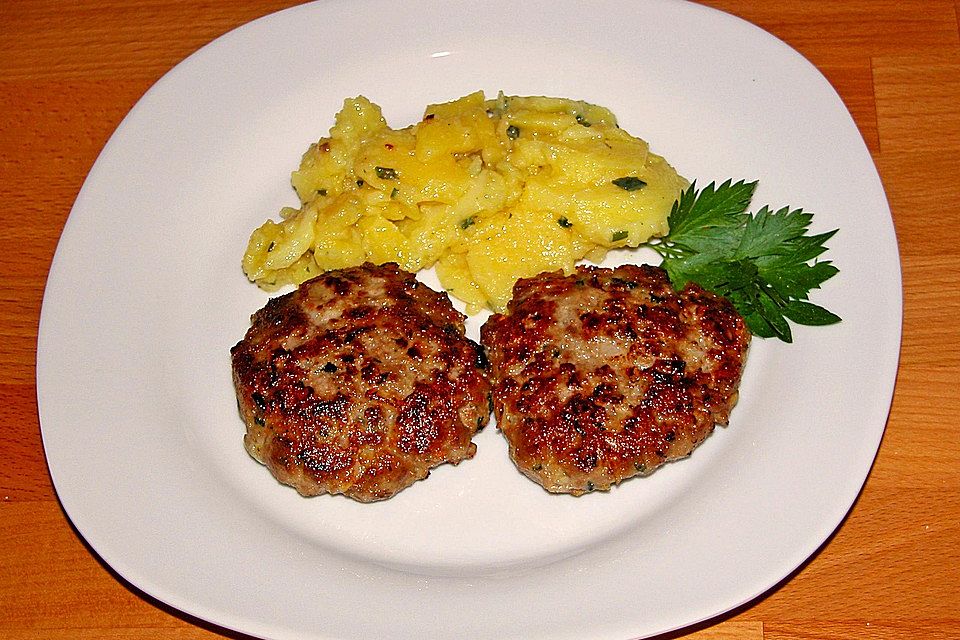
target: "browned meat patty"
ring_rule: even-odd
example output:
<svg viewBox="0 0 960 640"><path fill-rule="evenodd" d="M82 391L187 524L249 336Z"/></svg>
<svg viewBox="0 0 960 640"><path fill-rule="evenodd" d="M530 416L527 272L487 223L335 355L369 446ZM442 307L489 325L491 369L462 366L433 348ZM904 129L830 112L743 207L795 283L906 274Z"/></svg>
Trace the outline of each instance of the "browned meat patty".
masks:
<svg viewBox="0 0 960 640"><path fill-rule="evenodd" d="M481 339L491 364L494 409L498 424L509 444L510 454L519 470L551 492L579 495L594 490L605 490L629 477L649 474L665 462L687 456L713 431L715 424L725 424L734 405L750 338L743 320L729 302L694 285L675 292L665 272L657 267L628 265L614 269L580 266L575 274L547 273L517 282L506 314L493 315L481 329Z"/></svg>
<svg viewBox="0 0 960 640"><path fill-rule="evenodd" d="M480 347L464 336L464 316L452 308L448 297L434 291L394 265L366 266L329 272L302 284L296 291L273 299L252 317L252 325L243 340L231 350L234 379L241 414L248 428L243 442L250 455L267 466L276 478L304 495L343 494L362 502L386 499L428 475L431 469L446 462L456 464L473 456L477 448L470 439L489 420L489 384Z"/></svg>

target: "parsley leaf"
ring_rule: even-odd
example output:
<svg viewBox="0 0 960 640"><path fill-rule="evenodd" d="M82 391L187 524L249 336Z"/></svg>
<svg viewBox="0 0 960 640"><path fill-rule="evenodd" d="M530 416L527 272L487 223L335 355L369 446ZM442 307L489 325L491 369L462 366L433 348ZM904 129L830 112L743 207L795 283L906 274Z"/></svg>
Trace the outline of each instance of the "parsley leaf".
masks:
<svg viewBox="0 0 960 640"><path fill-rule="evenodd" d="M648 241L647 246L659 253L663 260L661 265L667 272L674 286L680 288L691 281L726 298L738 309L753 334L762 337L776 337L786 342L793 341L789 321L800 325L819 326L840 322L840 316L808 301L809 293L837 274L839 270L829 261L816 261L828 248L824 245L838 230L807 236L813 216L801 209L782 208L775 211L765 205L753 215L747 211L758 182L727 181L718 186L713 183L698 191L695 183L683 192L673 207L668 220L670 231L665 237Z"/></svg>
<svg viewBox="0 0 960 640"><path fill-rule="evenodd" d="M670 232L667 240L656 247L664 258L683 259L699 254L721 257L733 255L740 243L742 228L748 216L745 212L751 199L757 183L739 182L735 184L728 180L717 189L713 183L698 192L694 182L674 204L669 217ZM675 286L683 286L675 282Z"/></svg>
<svg viewBox="0 0 960 640"><path fill-rule="evenodd" d="M695 182L685 191L674 205L669 218L670 224L670 236L673 243L687 244L689 240L705 235L709 237L712 230L730 229L742 226L745 221L745 212L752 198L757 182L747 183L741 181L733 184L728 180L716 189L713 182L698 193Z"/></svg>

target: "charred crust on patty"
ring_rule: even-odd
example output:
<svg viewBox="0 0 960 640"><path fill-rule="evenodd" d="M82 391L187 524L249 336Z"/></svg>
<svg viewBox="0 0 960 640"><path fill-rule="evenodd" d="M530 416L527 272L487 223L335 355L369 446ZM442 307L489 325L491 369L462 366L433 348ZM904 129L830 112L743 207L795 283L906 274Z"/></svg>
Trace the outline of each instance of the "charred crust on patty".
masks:
<svg viewBox="0 0 960 640"><path fill-rule="evenodd" d="M246 424L245 449L280 481L304 495L341 494L363 502L386 499L428 475L432 469L447 462L455 464L472 457L477 449L471 438L490 419L490 387L480 347L464 335L464 316L453 308L448 297L429 288L393 264L364 266L328 272L308 281L290 293L272 299L251 317L251 327L231 351L234 383L241 415Z"/></svg>
<svg viewBox="0 0 960 640"><path fill-rule="evenodd" d="M750 340L744 321L729 302L691 283L681 291L674 290L665 271L657 267L627 265L612 269L581 265L574 274L548 273L517 281L506 313L493 315L481 329L481 341L491 365L494 413L518 469L551 492L579 495L593 490L606 490L632 476L649 474L668 461L688 456L717 426L726 424L734 404Z"/></svg>

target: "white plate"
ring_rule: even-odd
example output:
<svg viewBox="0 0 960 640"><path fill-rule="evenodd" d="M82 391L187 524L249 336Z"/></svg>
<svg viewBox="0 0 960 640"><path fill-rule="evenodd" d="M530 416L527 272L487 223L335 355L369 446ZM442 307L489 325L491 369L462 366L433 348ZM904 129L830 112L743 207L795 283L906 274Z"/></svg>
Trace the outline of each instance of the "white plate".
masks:
<svg viewBox="0 0 960 640"><path fill-rule="evenodd" d="M901 311L899 262L890 214L872 160L849 114L826 80L796 52L758 28L709 8L681 2L381 2L314 3L267 17L221 37L173 69L142 98L111 138L77 198L56 254L44 300L38 351L38 396L45 449L57 492L68 515L95 551L130 583L178 609L225 627L271 638L628 638L654 634L703 620L750 600L785 578L822 544L846 514L867 476L884 428L897 364ZM295 200L287 179L307 144L325 134L344 97L363 94L382 105L391 125L412 124L425 105L478 90L583 98L610 107L628 129L700 184L729 177L761 180L754 204L801 206L815 213L815 232L840 227L829 254L842 272L813 298L845 318L835 327L797 329L794 344L756 341L730 428L717 431L691 458L607 493L576 498L549 495L511 468L502 437L491 427L477 437L478 457L457 467L447 467L383 504L362 505L340 497L300 498L246 455L230 379L228 352L268 296L246 282L238 264L250 230Z"/></svg>

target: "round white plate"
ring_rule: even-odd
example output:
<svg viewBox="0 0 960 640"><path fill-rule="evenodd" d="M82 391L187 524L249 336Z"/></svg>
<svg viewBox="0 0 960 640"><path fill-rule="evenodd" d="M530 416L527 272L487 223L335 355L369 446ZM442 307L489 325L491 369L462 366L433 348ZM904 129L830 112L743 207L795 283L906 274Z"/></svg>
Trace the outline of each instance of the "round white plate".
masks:
<svg viewBox="0 0 960 640"><path fill-rule="evenodd" d="M271 15L223 36L187 59L154 85L124 120L92 169L67 222L46 287L38 348L38 398L46 453L58 496L77 529L101 557L134 586L184 612L232 629L271 638L624 639L649 635L701 621L750 600L790 574L824 542L846 514L867 476L885 426L897 363L901 313L899 261L890 213L872 160L848 112L826 80L796 52L762 30L715 10L682 2L448 2L320 2ZM427 103L450 100L475 90L585 99L612 108L624 126L700 184L729 178L761 181L753 204L792 205L815 213L814 232L840 227L828 253L841 270L813 299L844 317L838 326L796 329L794 344L756 340L729 429L720 429L688 459L607 493L575 498L549 495L511 467L501 435L491 426L477 437L478 456L458 467L446 467L385 503L362 505L338 496L302 499L245 454L230 376L229 351L268 296L247 282L238 265L251 229L295 199L288 180L307 144L326 134L344 97L362 94L380 104L394 127L414 123ZM468 325L474 338L482 317Z"/></svg>

